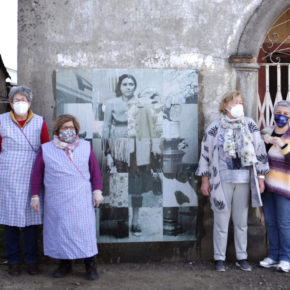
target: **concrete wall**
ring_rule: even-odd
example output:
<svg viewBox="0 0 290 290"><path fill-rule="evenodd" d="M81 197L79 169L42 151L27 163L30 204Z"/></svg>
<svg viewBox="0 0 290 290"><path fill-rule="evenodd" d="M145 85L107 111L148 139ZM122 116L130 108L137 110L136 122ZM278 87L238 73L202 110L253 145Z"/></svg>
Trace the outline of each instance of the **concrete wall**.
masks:
<svg viewBox="0 0 290 290"><path fill-rule="evenodd" d="M116 0L37 0L31 1L19 0L19 29L18 70L19 84L25 84L31 87L35 96L33 103L34 112L44 115L50 129L55 116L55 70L61 68L154 68L199 69L200 136L208 123L218 116L218 106L221 96L230 89L241 88L248 101L248 114L255 118L255 98L252 94L255 90L255 82L249 80L253 74L254 78L258 69L240 69L230 64L228 60L231 55L248 54L252 57L256 57L267 30L289 4L287 0L274 1L266 0L213 0L209 1L199 0L181 0L177 1L163 0L126 0L122 1ZM183 254L194 258L200 256L207 259L212 253L210 226L212 222L207 200L200 197L200 241L196 244L198 252Z"/></svg>
<svg viewBox="0 0 290 290"><path fill-rule="evenodd" d="M33 104L34 110L45 116L50 128L54 115L54 70L58 68L72 67L93 68L175 68L185 69L196 68L201 71L200 94L200 100L203 105L210 108L205 117L207 121L217 116L217 103L222 94L228 90L235 87L235 73L228 63L228 57L236 51L238 44L239 38L248 20L257 6L261 4L261 0L251 0L241 1L229 0L203 1L199 0L173 1L142 0L144 1L90 0L57 1L39 0L31 1L19 0L19 46L18 63L19 83L25 83L32 87L36 97Z"/></svg>

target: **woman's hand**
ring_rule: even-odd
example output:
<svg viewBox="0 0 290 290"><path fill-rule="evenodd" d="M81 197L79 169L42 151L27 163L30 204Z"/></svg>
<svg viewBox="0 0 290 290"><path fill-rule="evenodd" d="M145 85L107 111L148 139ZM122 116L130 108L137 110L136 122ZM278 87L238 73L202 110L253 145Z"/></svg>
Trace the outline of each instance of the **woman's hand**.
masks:
<svg viewBox="0 0 290 290"><path fill-rule="evenodd" d="M264 192L265 188L264 178L258 178L259 185L259 189L261 194Z"/></svg>
<svg viewBox="0 0 290 290"><path fill-rule="evenodd" d="M93 191L93 201L94 207L98 207L104 199L103 194L102 196L102 191L100 190L97 190Z"/></svg>
<svg viewBox="0 0 290 290"><path fill-rule="evenodd" d="M40 209L40 203L39 196L35 196L31 198L31 207L32 207L34 211L39 211Z"/></svg>
<svg viewBox="0 0 290 290"><path fill-rule="evenodd" d="M272 140L273 140L273 144L280 146L278 147L283 147L285 144L283 140L279 137L273 137Z"/></svg>
<svg viewBox="0 0 290 290"><path fill-rule="evenodd" d="M203 195L206 196L210 196L210 188L209 177L207 176L202 176L202 181L201 190Z"/></svg>
<svg viewBox="0 0 290 290"><path fill-rule="evenodd" d="M264 142L267 144L273 144L273 137L268 134L264 134L266 135L263 135Z"/></svg>

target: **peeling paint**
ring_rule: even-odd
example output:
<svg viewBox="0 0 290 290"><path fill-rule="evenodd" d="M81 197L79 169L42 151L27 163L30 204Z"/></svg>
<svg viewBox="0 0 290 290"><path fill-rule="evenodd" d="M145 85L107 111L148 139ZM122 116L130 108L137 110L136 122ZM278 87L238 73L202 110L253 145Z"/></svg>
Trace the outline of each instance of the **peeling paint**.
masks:
<svg viewBox="0 0 290 290"><path fill-rule="evenodd" d="M57 61L60 66L65 67L77 67L81 65L82 66L86 65L88 62L88 54L79 52L74 55L69 55L57 54Z"/></svg>
<svg viewBox="0 0 290 290"><path fill-rule="evenodd" d="M171 53L168 57L166 54L159 51L154 57L148 57L141 62L147 67L152 67L156 68L169 67L184 68L193 67L198 69L202 68L204 69L208 69L223 68L228 66L227 59L218 58L208 55L204 55L200 53L187 53L181 54Z"/></svg>

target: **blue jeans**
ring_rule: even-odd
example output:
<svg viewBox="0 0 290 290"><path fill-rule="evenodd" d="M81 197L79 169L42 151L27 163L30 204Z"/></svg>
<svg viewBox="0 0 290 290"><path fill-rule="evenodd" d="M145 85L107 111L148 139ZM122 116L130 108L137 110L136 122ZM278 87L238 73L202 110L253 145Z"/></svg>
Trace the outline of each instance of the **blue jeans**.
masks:
<svg viewBox="0 0 290 290"><path fill-rule="evenodd" d="M276 261L286 261L290 262L290 199L278 194L273 193L266 190L262 195L263 207L269 243L269 247L268 256Z"/></svg>
<svg viewBox="0 0 290 290"><path fill-rule="evenodd" d="M21 262L20 234L20 228L12 226L5 226L5 232L4 230L5 237L6 257L7 255L8 264L15 264ZM25 257L25 262L28 264L37 262L38 258L38 249L37 242L38 230L38 226L33 225L22 228L23 238L23 245Z"/></svg>

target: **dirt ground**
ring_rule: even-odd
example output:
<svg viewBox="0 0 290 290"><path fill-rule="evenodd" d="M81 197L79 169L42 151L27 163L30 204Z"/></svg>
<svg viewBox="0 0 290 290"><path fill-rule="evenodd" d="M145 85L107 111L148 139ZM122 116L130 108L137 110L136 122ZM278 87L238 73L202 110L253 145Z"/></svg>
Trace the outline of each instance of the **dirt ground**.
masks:
<svg viewBox="0 0 290 290"><path fill-rule="evenodd" d="M130 289L134 290L149 289L169 289L249 289L290 289L290 273L282 273L272 269L262 269L252 262L253 272L244 272L236 268L233 263L227 263L227 271L222 273L214 271L214 264L205 260L204 262L176 263L121 264L105 264L97 266L101 278L95 281L88 281L84 279L84 266L80 263L74 264L73 272L66 277L56 279L51 277L51 273L57 265L53 264L41 265L41 274L35 276L31 276L23 269L22 274L18 277L11 277L7 272L7 265L0 265L0 289L27 289L31 290L38 289L106 289Z"/></svg>

